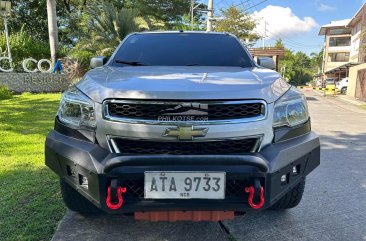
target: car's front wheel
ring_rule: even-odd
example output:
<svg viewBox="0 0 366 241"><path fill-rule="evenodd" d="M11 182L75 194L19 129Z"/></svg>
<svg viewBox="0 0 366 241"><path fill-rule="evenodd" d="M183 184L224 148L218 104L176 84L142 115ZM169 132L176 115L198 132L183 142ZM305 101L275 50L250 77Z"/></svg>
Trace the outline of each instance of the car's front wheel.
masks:
<svg viewBox="0 0 366 241"><path fill-rule="evenodd" d="M67 183L62 179L60 179L60 181L61 193L65 204L70 210L81 213L88 214L93 213L97 213L102 212L84 197L74 189Z"/></svg>
<svg viewBox="0 0 366 241"><path fill-rule="evenodd" d="M343 87L341 90L341 94L347 94L347 87Z"/></svg>
<svg viewBox="0 0 366 241"><path fill-rule="evenodd" d="M288 209L296 207L300 202L303 196L304 191L305 187L305 179L298 184L284 196L282 198L269 208L271 210L277 210Z"/></svg>

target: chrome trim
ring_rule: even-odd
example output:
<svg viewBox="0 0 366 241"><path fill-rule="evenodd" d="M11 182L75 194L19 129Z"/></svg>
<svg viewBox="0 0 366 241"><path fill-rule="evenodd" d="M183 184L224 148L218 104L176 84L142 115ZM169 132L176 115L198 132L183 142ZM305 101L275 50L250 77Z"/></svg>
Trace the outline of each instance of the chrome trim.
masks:
<svg viewBox="0 0 366 241"><path fill-rule="evenodd" d="M205 139L201 139L192 141L190 142L200 142L204 143L206 142L223 141L228 140L226 141L233 140L240 140L256 138L257 140L256 144L252 147L254 148L250 151L252 153L259 152L261 147L262 142L264 135L253 135L251 136L243 136L228 138L223 138ZM153 141L160 142L180 142L189 143L190 141L184 141L156 139L152 139L136 138L119 136L111 135L107 135L107 140L109 147L113 147L114 151L111 153L115 153L120 154L121 152L119 148L117 146L114 140L115 139L133 140L138 141L150 141L155 142Z"/></svg>
<svg viewBox="0 0 366 241"><path fill-rule="evenodd" d="M111 145L113 148L115 152L115 153L119 154L120 152L120 151L115 142L114 139L111 139L110 141Z"/></svg>
<svg viewBox="0 0 366 241"><path fill-rule="evenodd" d="M220 101L212 100L214 101L204 100L193 100L171 101L159 101L151 100L153 101L139 100L122 100L112 99L103 101L103 119L111 121L124 123L135 124L160 125L172 125L183 126L190 125L194 126L201 125L211 125L232 124L236 124L252 122L259 121L267 119L268 113L268 107L267 103L263 100L250 100L228 101ZM263 104L265 109L265 113L257 117L234 119L227 120L199 121L165 121L151 120L139 119L123 118L113 117L110 115L107 107L109 103L143 104L160 105L168 104L179 105L183 103L189 103L212 104L216 105L223 104L242 104L259 103Z"/></svg>

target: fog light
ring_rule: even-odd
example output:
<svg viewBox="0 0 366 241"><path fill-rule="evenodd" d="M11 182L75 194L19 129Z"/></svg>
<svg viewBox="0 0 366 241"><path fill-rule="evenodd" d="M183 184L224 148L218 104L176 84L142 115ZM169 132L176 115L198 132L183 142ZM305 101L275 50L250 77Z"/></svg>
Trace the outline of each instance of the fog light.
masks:
<svg viewBox="0 0 366 241"><path fill-rule="evenodd" d="M75 178L76 176L76 172L75 171L71 166L67 165L66 169L67 167L67 172L68 176Z"/></svg>
<svg viewBox="0 0 366 241"><path fill-rule="evenodd" d="M88 178L80 174L79 175L79 185L83 186L84 188L88 189Z"/></svg>
<svg viewBox="0 0 366 241"><path fill-rule="evenodd" d="M287 183L287 175L285 174L281 176L281 182L282 184Z"/></svg>
<svg viewBox="0 0 366 241"><path fill-rule="evenodd" d="M288 183L290 174L285 174L281 176L281 185L286 185Z"/></svg>
<svg viewBox="0 0 366 241"><path fill-rule="evenodd" d="M293 166L293 172L292 170L293 175L296 175L300 173L300 165L296 165L298 166Z"/></svg>

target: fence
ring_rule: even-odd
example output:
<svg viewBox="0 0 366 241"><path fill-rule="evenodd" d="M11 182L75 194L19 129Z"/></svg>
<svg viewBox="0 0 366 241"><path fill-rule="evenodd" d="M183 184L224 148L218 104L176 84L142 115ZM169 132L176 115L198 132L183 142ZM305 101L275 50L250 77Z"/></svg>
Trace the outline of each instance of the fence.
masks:
<svg viewBox="0 0 366 241"><path fill-rule="evenodd" d="M323 88L318 87L304 86L297 86L298 89L313 90L323 91L324 93L324 95L335 95L340 94L340 91L334 86L336 85L327 85L327 87Z"/></svg>

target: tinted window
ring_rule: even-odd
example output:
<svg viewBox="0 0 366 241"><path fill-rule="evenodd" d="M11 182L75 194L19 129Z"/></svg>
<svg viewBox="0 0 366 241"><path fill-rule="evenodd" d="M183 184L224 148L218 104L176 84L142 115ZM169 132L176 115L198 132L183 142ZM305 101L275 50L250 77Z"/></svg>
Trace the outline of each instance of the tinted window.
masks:
<svg viewBox="0 0 366 241"><path fill-rule="evenodd" d="M329 41L329 45L330 47L343 46L350 46L351 44L351 37L331 37Z"/></svg>
<svg viewBox="0 0 366 241"><path fill-rule="evenodd" d="M338 53L329 53L328 57L328 61L331 62L347 62L349 61L350 53L348 52L340 52Z"/></svg>
<svg viewBox="0 0 366 241"><path fill-rule="evenodd" d="M113 65L121 66L126 65L118 61L123 61L139 63L139 65L158 66L230 66L251 67L252 65L250 58L236 38L227 35L196 33L170 33L156 34L138 34L130 36L120 48L117 53L113 61Z"/></svg>

